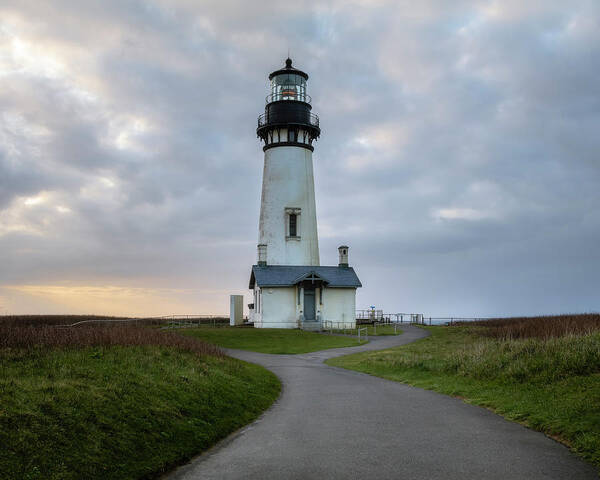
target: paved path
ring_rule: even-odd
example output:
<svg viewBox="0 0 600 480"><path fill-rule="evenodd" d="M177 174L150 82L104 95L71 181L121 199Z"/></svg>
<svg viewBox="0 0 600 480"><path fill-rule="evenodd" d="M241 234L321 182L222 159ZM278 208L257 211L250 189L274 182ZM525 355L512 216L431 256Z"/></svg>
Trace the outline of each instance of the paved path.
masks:
<svg viewBox="0 0 600 480"><path fill-rule="evenodd" d="M579 460L564 447L543 435L506 420L486 410L447 396L359 373L323 365L325 359L358 351L382 349L411 342L426 335L426 331L413 327L405 327L403 335L395 337L371 337L371 342L365 346L328 350L300 355L273 355L233 350L227 351L231 356L262 365L275 373L282 380L283 392L277 402L260 418L169 476L169 480L242 479L404 479L408 480L556 479L564 480L597 479L598 475L593 467Z"/></svg>

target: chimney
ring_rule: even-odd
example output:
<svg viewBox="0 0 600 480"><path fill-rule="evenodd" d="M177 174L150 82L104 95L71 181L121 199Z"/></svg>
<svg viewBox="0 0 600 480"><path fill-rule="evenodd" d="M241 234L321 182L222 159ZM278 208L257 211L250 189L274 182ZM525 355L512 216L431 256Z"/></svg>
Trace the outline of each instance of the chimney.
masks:
<svg viewBox="0 0 600 480"><path fill-rule="evenodd" d="M339 255L339 267L347 267L349 266L348 261L348 253L349 247L345 245L343 245L338 247Z"/></svg>
<svg viewBox="0 0 600 480"><path fill-rule="evenodd" d="M267 244L259 244L257 245L258 253L258 263L257 261L258 266L266 266L267 264Z"/></svg>

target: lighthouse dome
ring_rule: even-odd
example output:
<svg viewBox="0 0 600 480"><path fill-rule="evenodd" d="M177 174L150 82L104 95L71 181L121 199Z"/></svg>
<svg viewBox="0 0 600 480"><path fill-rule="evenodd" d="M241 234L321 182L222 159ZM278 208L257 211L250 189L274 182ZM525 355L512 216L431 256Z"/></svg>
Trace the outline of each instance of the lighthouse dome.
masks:
<svg viewBox="0 0 600 480"><path fill-rule="evenodd" d="M292 60L288 57L285 62L285 67L269 74L270 86L270 93L266 98L265 112L258 117L257 135L264 141L266 149L279 145L295 145L313 151L312 142L320 136L319 117L311 112L311 98L307 93L307 86L308 74L292 66Z"/></svg>
<svg viewBox="0 0 600 480"><path fill-rule="evenodd" d="M271 93L267 98L267 103L284 100L300 101L310 103L312 99L306 93L306 84L308 79L308 75L300 70L292 67L292 60L288 57L285 68L273 72L268 76L271 83Z"/></svg>
<svg viewBox="0 0 600 480"><path fill-rule="evenodd" d="M277 70L273 72L269 75L269 80L276 76L286 74L294 74L298 75L302 77L306 80L310 77L304 72L300 70L293 67L292 64L292 59L288 57L285 62L286 66L282 69Z"/></svg>

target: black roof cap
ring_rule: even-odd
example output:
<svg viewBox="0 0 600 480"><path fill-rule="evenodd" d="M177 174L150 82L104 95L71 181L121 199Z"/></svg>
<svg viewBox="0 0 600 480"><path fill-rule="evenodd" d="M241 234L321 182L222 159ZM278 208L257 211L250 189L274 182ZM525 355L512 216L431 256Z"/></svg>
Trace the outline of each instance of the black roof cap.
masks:
<svg viewBox="0 0 600 480"><path fill-rule="evenodd" d="M286 64L285 68L273 72L268 76L271 81L274 76L282 74L296 74L302 76L306 80L308 80L308 74L302 71L292 67L292 60L288 57L285 62Z"/></svg>

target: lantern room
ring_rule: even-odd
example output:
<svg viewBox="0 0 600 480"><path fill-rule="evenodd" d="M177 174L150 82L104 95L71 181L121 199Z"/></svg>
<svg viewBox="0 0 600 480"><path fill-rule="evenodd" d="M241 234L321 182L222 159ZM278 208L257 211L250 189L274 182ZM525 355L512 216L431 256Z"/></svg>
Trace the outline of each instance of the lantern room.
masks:
<svg viewBox="0 0 600 480"><path fill-rule="evenodd" d="M292 66L292 61L289 57L285 63L285 67L269 74L270 86L270 93L266 98L265 112L258 117L257 135L265 142L264 150L277 146L298 146L313 151L312 142L320 136L319 117L311 112L311 99L307 92L307 86L308 74Z"/></svg>
<svg viewBox="0 0 600 480"><path fill-rule="evenodd" d="M306 93L306 83L309 76L305 73L292 67L292 60L288 58L286 61L286 68L271 73L269 77L271 85L271 93L267 98L267 103L283 100L292 100L310 103L311 99Z"/></svg>

